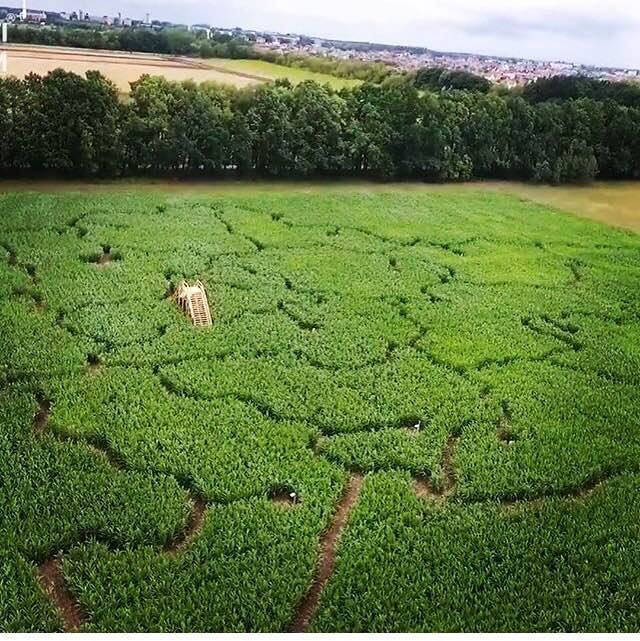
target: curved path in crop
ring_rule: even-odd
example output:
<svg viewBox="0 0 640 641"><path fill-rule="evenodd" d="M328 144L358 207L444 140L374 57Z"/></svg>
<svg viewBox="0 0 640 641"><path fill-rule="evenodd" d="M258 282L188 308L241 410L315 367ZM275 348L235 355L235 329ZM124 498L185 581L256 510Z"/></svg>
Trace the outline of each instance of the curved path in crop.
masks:
<svg viewBox="0 0 640 641"><path fill-rule="evenodd" d="M39 582L59 613L63 624L64 631L69 632L78 631L87 620L78 601L66 586L63 573L64 552L61 552L39 564L37 570ZM187 493L190 504L190 513L182 530L162 547L160 552L173 558L186 551L199 536L205 525L206 514L210 504L189 484L174 476L174 478ZM48 428L52 405L50 400L42 396L38 401L38 407L33 420L33 430L35 434L42 435L46 432L62 440L68 440ZM80 438L75 440L82 442L97 455L102 456L118 471L127 471L131 469L124 463L119 455L107 446L96 442ZM284 501L277 494L269 497L281 507L288 508L295 504L290 501ZM84 539L75 541L71 548L84 542ZM86 539L96 540L95 535Z"/></svg>
<svg viewBox="0 0 640 641"><path fill-rule="evenodd" d="M319 552L313 579L307 591L297 606L289 631L302 632L306 631L318 607L325 587L334 572L338 548L343 531L358 500L365 478L361 473L353 473L349 478L329 524L321 536L318 545ZM62 570L64 553L48 559L38 566L38 580L60 614L65 632L78 631L87 620L78 602L66 586ZM454 461L457 444L461 436L449 435L442 452L441 462L442 478L436 486L431 479L415 478L413 488L416 495L420 498L442 504L455 496L457 479ZM160 550L163 555L176 556L187 550L197 538L203 529L209 503L191 488L181 484L188 492L191 507L189 516L183 529ZM522 504L538 504L545 499L553 497L563 497L569 499L585 499L601 485L625 471L613 471L609 474L586 479L582 484L559 491L551 491L516 499L511 498L485 499L478 501L460 501L464 503L495 503L507 507ZM52 404L48 399L41 396L33 423L34 432L41 435L47 430ZM130 469L123 465L119 456L107 447L101 447L91 442L84 443L98 454L105 457L117 470L124 471ZM278 504L283 503L276 497L270 497ZM75 545L84 542L76 540Z"/></svg>
<svg viewBox="0 0 640 641"><path fill-rule="evenodd" d="M306 631L321 601L323 592L335 569L337 552L344 529L358 500L365 478L361 472L352 471L331 519L318 541L318 556L312 581L296 607L289 629L292 633ZM37 571L40 584L60 615L65 631L78 631L88 620L78 601L66 586L63 573L64 556L63 552L39 564ZM442 451L440 465L441 473L437 483L431 478L414 478L413 490L419 498L438 503L456 500L457 476L455 465L456 448L464 433L464 427L448 436ZM179 478L173 477L186 492L190 505L190 513L181 531L158 551L172 557L184 553L197 539L204 527L209 504L192 485ZM567 499L583 499L608 480L631 470L610 469L606 474L586 479L581 485L559 490L551 490L519 498L483 499L479 501L460 499L460 503L495 503L507 507L519 504L536 504L550 497L563 497ZM522 325L534 332L553 336L562 343L565 350L579 350L581 346L574 338L571 329L548 317L524 319ZM48 429L53 401L42 394L37 397L38 407L33 420L33 431L37 436L48 432L61 439L68 438ZM82 437L74 437L108 461L117 471L130 471L120 455L105 443ZM408 319L415 327L415 334L407 345L418 349L417 345L428 329L413 316L407 302L399 300L397 304L403 317ZM419 239L403 242L380 235L359 227L344 227L371 237L391 248L413 246L421 243L434 244ZM38 284L34 266L20 262L12 246L2 243L7 252L9 265L27 272L32 288ZM288 420L250 395L231 395L255 408L272 421ZM249 242L259 253L266 248L261 242L236 230L219 211L214 210L214 215L224 226L229 234L237 234ZM281 300L277 309L304 330L312 331L318 327L297 314ZM497 427L503 440L507 441L510 430L509 406L503 405L503 415ZM174 387L169 379L160 373L158 364L153 370L168 393L186 395ZM87 233L81 216L68 223L68 228L80 237ZM444 285L456 279L455 270L445 265L440 280ZM439 249L463 256L462 242L456 245L438 244ZM97 266L107 266L111 260L111 251L106 251L96 260ZM469 369L456 369L461 376L468 377L471 372L490 365L492 361ZM326 225L328 235L338 235L342 228L335 225ZM578 281L581 273L576 265L568 265L569 272ZM425 287L422 293L434 304L440 301ZM289 228L298 226L281 217L271 217ZM395 258L389 255L389 269L398 270ZM389 346L384 360L393 358L394 346ZM332 437L330 433L316 426L323 438ZM436 364L441 365L431 354L418 350ZM285 287L290 290L296 287L285 277ZM312 444L311 448L317 456L323 456ZM43 301L32 293L35 303ZM549 355L530 360L545 360ZM137 470L153 474L154 470ZM274 502L280 502L277 497L271 497ZM64 327L62 316L58 323Z"/></svg>

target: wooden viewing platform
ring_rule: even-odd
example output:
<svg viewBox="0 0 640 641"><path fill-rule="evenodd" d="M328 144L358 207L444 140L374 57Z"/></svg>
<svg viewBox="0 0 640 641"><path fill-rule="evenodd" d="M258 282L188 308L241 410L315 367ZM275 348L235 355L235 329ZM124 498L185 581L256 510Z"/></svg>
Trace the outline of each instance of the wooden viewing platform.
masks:
<svg viewBox="0 0 640 641"><path fill-rule="evenodd" d="M192 287L186 281L182 281L179 285L176 292L176 298L178 303L189 316L196 327L207 327L212 325L212 320L206 292L204 285L198 279Z"/></svg>

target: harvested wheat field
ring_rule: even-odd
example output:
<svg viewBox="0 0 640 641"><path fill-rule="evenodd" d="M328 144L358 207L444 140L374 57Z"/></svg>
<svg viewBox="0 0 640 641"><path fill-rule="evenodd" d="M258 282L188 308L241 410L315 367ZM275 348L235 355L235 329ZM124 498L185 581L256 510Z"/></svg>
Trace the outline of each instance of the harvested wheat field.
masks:
<svg viewBox="0 0 640 641"><path fill-rule="evenodd" d="M56 47L29 45L5 45L4 49L8 54L7 73L17 77L23 77L32 72L43 75L57 68L61 68L82 75L89 70L97 70L113 81L121 92L128 93L130 83L136 80L143 74L160 75L172 81L193 80L199 82L210 81L242 87L269 79L257 75L219 68L214 68L200 60L186 57L152 54L77 49L65 47Z"/></svg>
<svg viewBox="0 0 640 641"><path fill-rule="evenodd" d="M636 631L640 626L640 236L557 211L509 194L465 189L382 192L252 193L249 186L242 194L4 193L0 202L0 631L175 631ZM181 281L205 286L213 325L196 328L176 300Z"/></svg>

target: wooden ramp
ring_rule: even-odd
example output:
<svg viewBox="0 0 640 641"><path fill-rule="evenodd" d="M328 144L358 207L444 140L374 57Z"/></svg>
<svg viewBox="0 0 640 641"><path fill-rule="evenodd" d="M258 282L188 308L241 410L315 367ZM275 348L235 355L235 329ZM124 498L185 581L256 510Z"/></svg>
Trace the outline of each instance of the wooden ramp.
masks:
<svg viewBox="0 0 640 641"><path fill-rule="evenodd" d="M198 280L192 287L186 281L182 281L179 285L176 292L176 298L178 303L189 316L196 327L207 327L212 325L211 315L205 288L201 281Z"/></svg>

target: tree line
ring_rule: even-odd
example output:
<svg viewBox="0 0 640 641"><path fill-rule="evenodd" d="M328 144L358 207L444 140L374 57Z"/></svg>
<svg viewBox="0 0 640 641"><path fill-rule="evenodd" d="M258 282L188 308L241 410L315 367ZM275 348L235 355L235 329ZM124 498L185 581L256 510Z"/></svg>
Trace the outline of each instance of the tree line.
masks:
<svg viewBox="0 0 640 641"><path fill-rule="evenodd" d="M413 83L416 87L433 91L445 89L453 89L475 91L486 93L490 91L492 87L492 83L483 77L463 70L451 70L441 67L424 67L416 71L412 76Z"/></svg>
<svg viewBox="0 0 640 641"><path fill-rule="evenodd" d="M283 66L306 69L314 72L326 74L338 77L385 85L394 85L409 84L424 90L435 91L456 89L487 93L494 87L493 83L481 76L462 70L452 70L438 66L421 68L415 71L403 71L389 64L381 62L337 58L328 56L324 57L290 53L282 54L271 51L254 50L256 57Z"/></svg>
<svg viewBox="0 0 640 641"><path fill-rule="evenodd" d="M296 53L283 53L255 48L252 43L229 35L212 32L209 39L203 31L190 31L183 27L167 27L157 30L140 27L98 27L92 24L82 26L60 25L51 26L13 25L9 27L9 41L17 43L177 55L198 56L203 58L260 59L287 67L299 68L343 78L394 86L410 84L422 90L435 91L458 89L471 91L504 93L510 90L494 85L481 76L462 70L453 70L438 66L429 66L413 71L403 71L385 62L346 59L329 56L318 56ZM531 103L587 98L600 101L612 100L628 107L640 108L640 83L606 81L582 76L559 75L548 78L541 78L521 88L516 88L510 91ZM403 50L420 52L420 48L403 48ZM359 43L371 49L376 49L374 45Z"/></svg>
<svg viewBox="0 0 640 641"><path fill-rule="evenodd" d="M255 58L252 45L227 35L213 33L210 40L203 31L189 31L183 28L167 28L156 31L146 28L127 27L115 28L110 27L100 28L92 25L82 26L45 26L13 25L9 28L8 40L15 43L73 47L89 49L99 49L162 54L199 56L203 58L221 57L226 58Z"/></svg>
<svg viewBox="0 0 640 641"><path fill-rule="evenodd" d="M382 62L356 60L352 59L342 59L329 56L316 56L293 53L280 53L275 51L255 49L253 54L262 60L289 67L306 69L316 73L331 75L338 77L376 83L381 83L393 76L408 76L394 67Z"/></svg>
<svg viewBox="0 0 640 641"><path fill-rule="evenodd" d="M4 175L47 172L70 176L171 175L298 177L352 176L376 179L463 180L478 178L518 179L549 182L588 181L597 178L632 178L640 175L640 110L613 101L581 98L532 104L519 96L454 90L422 91L410 84L384 86L369 83L337 91L309 80L293 87L287 80L244 89L189 82L175 83L159 77L144 76L134 83L126 103L120 100L115 86L96 71L86 73L86 78L58 69L45 76L32 74L23 79L7 78L0 80L0 128L6 133L0 151L0 169Z"/></svg>
<svg viewBox="0 0 640 641"><path fill-rule="evenodd" d="M623 82L617 81L602 80L580 76L557 75L552 77L538 79L534 82L527 84L522 90L522 95L528 102L535 103L553 100L566 100L582 98L590 98L596 100L612 100L618 103L629 107L640 108L640 83Z"/></svg>

